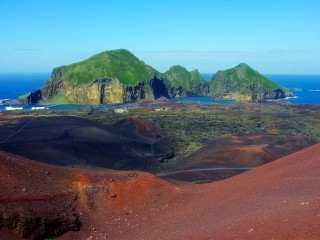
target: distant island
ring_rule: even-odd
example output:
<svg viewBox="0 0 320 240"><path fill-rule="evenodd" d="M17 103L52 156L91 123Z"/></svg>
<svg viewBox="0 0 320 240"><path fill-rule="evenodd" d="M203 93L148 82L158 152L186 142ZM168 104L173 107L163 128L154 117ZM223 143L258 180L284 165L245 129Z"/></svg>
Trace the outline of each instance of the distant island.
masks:
<svg viewBox="0 0 320 240"><path fill-rule="evenodd" d="M210 92L213 98L224 99L231 99L244 101L257 100L271 100L282 99L288 97L294 97L291 91L277 84L271 80L265 77L258 72L253 69L245 63L241 63L235 67L224 71L219 71L213 75L211 81L209 82L210 88Z"/></svg>
<svg viewBox="0 0 320 240"><path fill-rule="evenodd" d="M129 51L124 49L106 51L95 55L83 61L66 66L54 68L49 79L42 88L20 97L19 101L24 104L47 103L51 103L64 104L68 103L91 104L122 103L133 102L143 99L157 99L161 97L172 98L198 96L208 96L218 99L230 99L238 101L269 100L280 99L293 96L289 89L280 86L262 75L247 65L242 63L235 67L224 71L219 71L213 75L210 81L206 82L197 70L189 71L185 68L179 65L173 66L166 72L162 73L140 60Z"/></svg>

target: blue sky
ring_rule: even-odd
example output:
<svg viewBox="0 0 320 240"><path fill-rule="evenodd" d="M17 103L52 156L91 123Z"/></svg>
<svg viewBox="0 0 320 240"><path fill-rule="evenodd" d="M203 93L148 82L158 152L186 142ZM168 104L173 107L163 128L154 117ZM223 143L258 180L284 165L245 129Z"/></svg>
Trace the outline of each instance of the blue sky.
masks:
<svg viewBox="0 0 320 240"><path fill-rule="evenodd" d="M171 65L180 64L191 70L197 68L202 73L213 73L220 69L230 68L241 62L245 62L262 73L320 74L320 0L270 0L266 1L250 0L85 0L0 0L0 72L51 72L53 67L63 65L82 60L101 51L124 48L129 50L142 60L162 72L167 70Z"/></svg>

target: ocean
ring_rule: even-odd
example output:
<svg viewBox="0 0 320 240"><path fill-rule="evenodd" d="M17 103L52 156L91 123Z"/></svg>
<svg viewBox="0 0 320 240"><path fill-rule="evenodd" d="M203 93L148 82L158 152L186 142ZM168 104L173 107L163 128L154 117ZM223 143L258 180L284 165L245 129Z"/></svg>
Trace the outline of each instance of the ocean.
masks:
<svg viewBox="0 0 320 240"><path fill-rule="evenodd" d="M320 104L320 75L295 75L265 74L265 76L279 84L287 88L291 88L295 97L293 98L285 99L280 101L287 101L296 104ZM0 74L0 99L16 99L21 96L39 88L44 85L45 81L50 78L50 73L29 73L25 74ZM184 101L211 102L223 104L230 104L231 102L227 100L223 101L213 100L207 97L197 97L193 98L184 98L178 100ZM212 74L207 73L203 73L202 76L207 81L211 79Z"/></svg>
<svg viewBox="0 0 320 240"><path fill-rule="evenodd" d="M291 89L295 97L283 100L281 101L288 101L295 104L320 104L320 75L284 75L266 74L265 76L270 79L284 87Z"/></svg>
<svg viewBox="0 0 320 240"><path fill-rule="evenodd" d="M28 73L24 74L0 74L0 99L16 99L20 96L24 95L34 90L38 89L42 86L44 85L45 81L49 79L50 75L50 73Z"/></svg>

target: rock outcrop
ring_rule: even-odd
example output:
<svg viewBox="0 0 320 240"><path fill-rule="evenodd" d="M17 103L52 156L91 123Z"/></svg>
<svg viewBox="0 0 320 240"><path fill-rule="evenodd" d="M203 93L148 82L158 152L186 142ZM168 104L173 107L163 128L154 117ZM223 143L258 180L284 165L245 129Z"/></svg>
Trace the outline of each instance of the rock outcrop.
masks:
<svg viewBox="0 0 320 240"><path fill-rule="evenodd" d="M19 101L24 104L31 104L39 102L42 98L42 92L39 88L38 90L36 90L32 92L26 96L23 96L19 98Z"/></svg>

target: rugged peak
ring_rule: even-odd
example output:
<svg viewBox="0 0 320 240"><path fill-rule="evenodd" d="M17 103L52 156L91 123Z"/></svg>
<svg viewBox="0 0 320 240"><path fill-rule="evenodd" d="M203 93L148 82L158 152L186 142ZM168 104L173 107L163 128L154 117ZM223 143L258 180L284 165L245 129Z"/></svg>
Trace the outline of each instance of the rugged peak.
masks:
<svg viewBox="0 0 320 240"><path fill-rule="evenodd" d="M237 76L240 80L244 80L251 76L260 76L258 77L262 76L248 65L244 63L242 63L238 65L233 69L236 71Z"/></svg>
<svg viewBox="0 0 320 240"><path fill-rule="evenodd" d="M172 66L171 66L169 70L166 73L174 71L179 71L180 73L184 72L182 73L194 74L198 74L200 75L199 71L197 70L199 69L195 69L189 72L186 68L180 65L174 65Z"/></svg>
<svg viewBox="0 0 320 240"><path fill-rule="evenodd" d="M245 63L241 63L236 66L232 68L228 69L224 71L219 71L211 78L214 79L216 75L217 76L220 76L218 75L227 73L231 75L235 75L232 77L236 79L234 80L246 81L249 79L255 78L259 78L263 77L264 78L261 74L252 68L247 64Z"/></svg>
<svg viewBox="0 0 320 240"><path fill-rule="evenodd" d="M242 63L238 64L235 68L239 68L252 69L248 64L244 63Z"/></svg>
<svg viewBox="0 0 320 240"><path fill-rule="evenodd" d="M203 96L208 95L208 86L207 86L205 81L200 74L197 69L194 70L190 72L184 67L179 65L173 65L168 71L163 74L164 77L169 80L170 84L173 88L173 96L179 97L196 96Z"/></svg>
<svg viewBox="0 0 320 240"><path fill-rule="evenodd" d="M200 76L200 71L199 73L198 69L194 69L194 70L190 72L193 74L199 74Z"/></svg>
<svg viewBox="0 0 320 240"><path fill-rule="evenodd" d="M167 72L175 71L179 71L188 72L188 70L184 67L180 65L175 65L171 66L169 70Z"/></svg>
<svg viewBox="0 0 320 240"><path fill-rule="evenodd" d="M125 49L117 49L113 50L105 51L107 52L114 52L125 53L129 53L133 55L129 50Z"/></svg>

